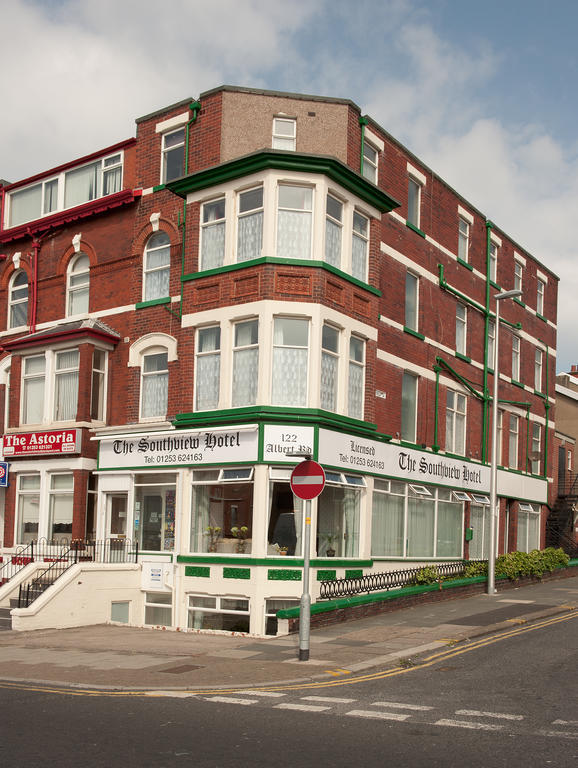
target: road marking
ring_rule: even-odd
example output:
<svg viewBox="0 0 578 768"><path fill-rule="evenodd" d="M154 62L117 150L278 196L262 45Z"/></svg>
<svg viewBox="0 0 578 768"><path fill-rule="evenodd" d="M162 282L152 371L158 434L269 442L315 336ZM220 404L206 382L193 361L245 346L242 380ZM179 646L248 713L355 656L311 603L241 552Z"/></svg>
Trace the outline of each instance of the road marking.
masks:
<svg viewBox="0 0 578 768"><path fill-rule="evenodd" d="M341 703L345 704L352 703L356 701L356 699L350 698L324 697L322 696L309 696L305 697L302 697L302 700L307 701L315 701L331 703Z"/></svg>
<svg viewBox="0 0 578 768"><path fill-rule="evenodd" d="M156 696L178 698L189 698L194 696L196 694L186 691L160 690L152 692L146 692L145 695L148 696Z"/></svg>
<svg viewBox="0 0 578 768"><path fill-rule="evenodd" d="M411 710L416 711L429 711L433 709L433 707L429 706L408 704L391 702L378 701L371 704L374 706L380 706Z"/></svg>
<svg viewBox="0 0 578 768"><path fill-rule="evenodd" d="M236 698L224 696L213 696L205 698L208 701L212 701L222 703L230 703L244 705L251 705L257 703L255 700L251 699Z"/></svg>
<svg viewBox="0 0 578 768"><path fill-rule="evenodd" d="M336 670L325 670L326 673L335 677L338 677L344 674L352 674L351 670L349 670L337 668Z"/></svg>
<svg viewBox="0 0 578 768"><path fill-rule="evenodd" d="M503 603L518 604L532 604L536 602L535 600L530 600L510 599L502 599L497 601Z"/></svg>
<svg viewBox="0 0 578 768"><path fill-rule="evenodd" d="M444 726L459 727L469 729L497 731L502 730L504 726L481 723L476 723L469 721L462 721L450 719L440 719L433 724L435 725Z"/></svg>
<svg viewBox="0 0 578 768"><path fill-rule="evenodd" d="M397 713L383 712L360 710L352 710L345 713L347 716L351 716L367 718L400 721L406 721L411 715Z"/></svg>
<svg viewBox="0 0 578 768"><path fill-rule="evenodd" d="M578 726L578 721L569 721L558 719L552 722L553 725L561 725Z"/></svg>
<svg viewBox="0 0 578 768"><path fill-rule="evenodd" d="M309 705L293 703L287 702L276 705L275 708L302 711L316 712L325 711L331 708L326 706Z"/></svg>
<svg viewBox="0 0 578 768"><path fill-rule="evenodd" d="M511 720L515 720L519 721L524 719L524 715L514 715L502 713L495 713L483 711L471 710L456 710L455 713L457 715L476 716L485 717L490 717L500 719Z"/></svg>
<svg viewBox="0 0 578 768"><path fill-rule="evenodd" d="M262 697L279 698L284 697L286 694L278 692L260 691L256 691L244 690L244 694L252 696Z"/></svg>
<svg viewBox="0 0 578 768"><path fill-rule="evenodd" d="M543 736L562 738L574 739L578 739L578 733L574 733L561 731L540 730L536 733Z"/></svg>

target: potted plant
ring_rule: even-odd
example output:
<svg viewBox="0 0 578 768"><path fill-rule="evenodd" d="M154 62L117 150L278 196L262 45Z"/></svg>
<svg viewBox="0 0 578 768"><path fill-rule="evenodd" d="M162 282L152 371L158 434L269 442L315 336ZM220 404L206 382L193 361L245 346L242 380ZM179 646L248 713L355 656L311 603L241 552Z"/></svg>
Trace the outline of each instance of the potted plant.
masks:
<svg viewBox="0 0 578 768"><path fill-rule="evenodd" d="M288 551L288 547L286 546L280 546L277 542L276 544L275 542L274 547L278 555L285 556L287 555Z"/></svg>
<svg viewBox="0 0 578 768"><path fill-rule="evenodd" d="M218 526L207 526L205 533L208 537L208 541L207 552L217 552L217 548L219 540L222 536L222 528Z"/></svg>
<svg viewBox="0 0 578 768"><path fill-rule="evenodd" d="M337 537L333 534L327 534L325 538L326 546L326 557L333 557L336 555L336 551L333 545Z"/></svg>
<svg viewBox="0 0 578 768"><path fill-rule="evenodd" d="M246 540L249 534L249 530L247 526L240 526L242 527L233 526L231 529L232 536L237 539L236 550L237 553L244 553L246 550L247 544Z"/></svg>

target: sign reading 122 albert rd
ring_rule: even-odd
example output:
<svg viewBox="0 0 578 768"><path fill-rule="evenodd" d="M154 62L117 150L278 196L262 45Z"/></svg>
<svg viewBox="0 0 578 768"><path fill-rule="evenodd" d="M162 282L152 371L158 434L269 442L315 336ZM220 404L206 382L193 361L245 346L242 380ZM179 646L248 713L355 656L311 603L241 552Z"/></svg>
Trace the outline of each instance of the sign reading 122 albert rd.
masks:
<svg viewBox="0 0 578 768"><path fill-rule="evenodd" d="M258 431L256 426L239 428L207 430L180 430L134 435L118 436L100 439L98 468L102 470L125 468L190 465L255 462L257 458L258 442Z"/></svg>

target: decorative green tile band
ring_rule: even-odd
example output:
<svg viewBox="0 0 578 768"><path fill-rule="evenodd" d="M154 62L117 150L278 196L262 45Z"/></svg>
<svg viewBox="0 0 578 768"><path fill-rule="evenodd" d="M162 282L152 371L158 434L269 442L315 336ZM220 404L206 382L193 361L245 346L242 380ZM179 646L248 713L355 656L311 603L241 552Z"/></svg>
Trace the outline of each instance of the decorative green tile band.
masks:
<svg viewBox="0 0 578 768"><path fill-rule="evenodd" d="M210 567L185 566L185 576L194 577L210 578Z"/></svg>
<svg viewBox="0 0 578 768"><path fill-rule="evenodd" d="M321 581L334 580L336 579L336 570L317 570L317 581Z"/></svg>
<svg viewBox="0 0 578 768"><path fill-rule="evenodd" d="M248 568L228 568L224 567L223 570L223 577L227 579L245 579L249 580L251 577L251 570Z"/></svg>
<svg viewBox="0 0 578 768"><path fill-rule="evenodd" d="M268 580L279 580L288 581L290 580L301 581L302 577L301 570L293 569L286 569L282 570L274 569L268 569Z"/></svg>
<svg viewBox="0 0 578 768"><path fill-rule="evenodd" d="M345 578L348 579L362 578L363 576L363 572L364 571L355 569L356 570L346 570L345 573Z"/></svg>

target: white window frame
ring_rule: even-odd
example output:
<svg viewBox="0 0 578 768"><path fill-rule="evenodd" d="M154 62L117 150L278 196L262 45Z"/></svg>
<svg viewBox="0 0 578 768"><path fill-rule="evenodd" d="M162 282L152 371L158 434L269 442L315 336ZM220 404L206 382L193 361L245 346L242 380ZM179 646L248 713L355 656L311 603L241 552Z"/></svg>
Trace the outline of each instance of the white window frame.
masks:
<svg viewBox="0 0 578 768"><path fill-rule="evenodd" d="M52 422L76 421L78 412L80 375L80 352L78 347L72 348L54 350L53 357L53 361L54 369L53 373L54 383L54 398ZM63 404L58 402L59 390L59 379L76 374L76 403L73 417L68 419L59 417L59 412ZM60 368L59 365L59 358L71 353L75 351L77 360L76 365ZM65 397L66 405L68 405L68 401Z"/></svg>
<svg viewBox="0 0 578 768"><path fill-rule="evenodd" d="M161 184L165 184L179 177L179 175L167 179L168 156L180 149L182 153L182 164L183 172L184 174L185 160L185 127L179 127L174 130L168 131L162 134L161 151ZM176 144L167 147L167 140L181 132L182 132L182 141Z"/></svg>
<svg viewBox="0 0 578 768"><path fill-rule="evenodd" d="M326 197L326 217L324 259L326 262L337 268L341 268L342 261L343 241L343 224L344 202L329 192ZM333 227L337 233L339 242L338 251L336 254L330 252L330 243L329 232ZM335 210L330 212L330 200ZM337 215L337 205L339 208L339 215Z"/></svg>
<svg viewBox="0 0 578 768"><path fill-rule="evenodd" d="M218 595L214 595L195 593L188 596L187 614L188 618L187 624L190 629L201 628L192 623L191 616L192 612L195 611L206 614L213 614L233 616L241 616L246 617L247 623L247 633L250 628L251 602L250 598L246 596ZM231 609L223 602L228 600L235 601L246 601L246 610ZM215 600L214 607L202 606L194 606L195 597L204 600ZM232 630L219 630L213 629L212 632L220 632L228 634ZM235 629L235 634L241 635L245 633Z"/></svg>
<svg viewBox="0 0 578 768"><path fill-rule="evenodd" d="M236 263L242 263L252 259L261 257L263 253L263 240L264 214L265 210L264 205L264 189L263 184L260 184L247 189L239 190L236 195L237 211L237 230ZM254 217L260 217L260 243L258 253L251 255L247 258L240 258L240 254L242 250L242 236L243 222ZM261 200L260 205L241 211L243 199L249 199L248 195L257 191L258 189L261 193ZM225 229L226 227L226 210L225 212Z"/></svg>
<svg viewBox="0 0 578 768"><path fill-rule="evenodd" d="M73 472L48 473L48 540L57 542L70 541L72 538L72 527L74 520L74 511L73 507L74 501L74 476ZM54 507L56 503L56 497L64 497L70 500L72 506L70 524L71 532L58 532L65 535L61 536L54 535ZM54 488L55 480L60 477L65 477L70 479L70 487L62 488Z"/></svg>
<svg viewBox="0 0 578 768"><path fill-rule="evenodd" d="M337 327L325 321L322 325L321 363L320 368L321 372L320 383L320 408L334 412L338 410L339 394L339 389L340 369L339 363L341 339L341 330ZM323 359L332 361L331 366L335 365L333 376L332 389L333 387L333 399L331 403L327 399L324 394L323 383ZM327 345L323 338L325 327L329 330L331 334L335 334L336 345L334 349Z"/></svg>
<svg viewBox="0 0 578 768"><path fill-rule="evenodd" d="M144 251L143 262L143 302L167 298L170 296L170 277L171 255L171 245L169 235L165 232L160 230L151 235L147 240ZM149 256L165 249L167 250L167 259L161 264L149 267ZM152 291L149 284L149 278L153 278L160 273L165 273L162 277L163 284L160 291ZM155 242L161 241L161 238L167 238L162 240L161 245L154 245ZM167 291L163 294L162 288L166 284Z"/></svg>
<svg viewBox="0 0 578 768"><path fill-rule="evenodd" d="M354 210L352 222L352 250L351 273L352 276L366 283L368 279L369 255L370 219L358 210ZM353 250L355 242L359 243L364 249L364 255L363 259L364 263L363 268L359 270L353 266Z"/></svg>
<svg viewBox="0 0 578 768"><path fill-rule="evenodd" d="M516 547L518 551L528 552L534 549L539 549L540 545L540 535L541 519L540 508L533 504L518 502L518 524L517 528L518 532L517 537ZM521 541L521 537L520 532L522 528L520 521L521 516L526 517L525 534L525 541ZM538 534L532 539L532 532L531 527Z"/></svg>
<svg viewBox="0 0 578 768"><path fill-rule="evenodd" d="M523 278L524 264L516 258L514 261L514 290L523 290Z"/></svg>
<svg viewBox="0 0 578 768"><path fill-rule="evenodd" d="M107 388L108 378L107 374L108 370L108 352L98 347L94 347L92 359L91 392L91 404L90 411L92 420L105 423L107 411ZM98 367L95 361L96 353L102 354L104 362L103 367ZM95 397L98 393L98 402L96 408L96 416L95 413Z"/></svg>
<svg viewBox="0 0 578 768"><path fill-rule="evenodd" d="M489 369L494 370L495 364L495 330L496 326L495 324L495 320L489 318L488 327L488 359L487 363Z"/></svg>
<svg viewBox="0 0 578 768"><path fill-rule="evenodd" d="M364 137L363 156L362 175L367 179L374 184L378 185L379 150L368 139Z"/></svg>
<svg viewBox="0 0 578 768"><path fill-rule="evenodd" d="M456 353L466 356L467 352L467 306L457 301L456 308Z"/></svg>
<svg viewBox="0 0 578 768"><path fill-rule="evenodd" d="M169 379L169 368L168 364L169 350L162 346L153 346L143 351L141 361L140 391L139 404L139 421L143 422L158 421L164 421L166 417L168 405ZM164 409L160 409L159 413L145 413L145 391L148 387L148 382L154 379L166 382L165 386ZM166 368L147 371L147 360L154 358L160 358L166 356Z"/></svg>
<svg viewBox="0 0 578 768"><path fill-rule="evenodd" d="M66 317L88 314L89 310L90 292L90 261L88 256L85 252L80 252L73 257L68 264L67 273L67 282ZM73 312L73 302L81 294L86 296L85 302L86 306L79 312ZM79 268L80 262L87 262L88 266L84 268Z"/></svg>
<svg viewBox="0 0 578 768"><path fill-rule="evenodd" d="M408 223L418 229L421 229L421 207L422 185L421 181L414 175L411 172L408 177L408 198L407 221Z"/></svg>
<svg viewBox="0 0 578 768"><path fill-rule="evenodd" d="M531 447L533 453L540 453L540 458L536 460L534 459L531 460L531 468L532 474L539 475L541 466L541 454L542 432L542 428L540 424L536 422L532 422Z"/></svg>
<svg viewBox="0 0 578 768"><path fill-rule="evenodd" d="M311 319L307 318L283 315L278 315L273 318L272 356L273 362L271 381L271 397L270 401L272 405L290 407L307 407L309 400L309 374L311 362ZM303 401L297 398L298 402L288 403L282 402L279 396L280 393L275 390L276 384L275 373L281 375L281 371L277 369L275 349L291 349L306 350L306 365L305 388ZM299 321L307 324L307 346L286 344L280 344L275 342L275 326L277 322L282 320Z"/></svg>
<svg viewBox="0 0 578 768"><path fill-rule="evenodd" d="M29 284L28 275L24 270L20 269L14 272L10 279L9 289L8 328L13 329L26 327L28 323ZM14 318L14 311L25 305L26 307L26 321L22 324L16 325ZM16 285L23 275L27 282Z"/></svg>
<svg viewBox="0 0 578 768"><path fill-rule="evenodd" d="M419 324L419 277L409 270L406 271L405 288L405 307L404 326L409 329L418 332ZM410 306L413 301L413 312Z"/></svg>
<svg viewBox="0 0 578 768"><path fill-rule="evenodd" d="M543 390L542 386L543 378L543 359L544 357L543 350L539 348L536 348L535 353L534 376L534 387L536 391L541 393Z"/></svg>
<svg viewBox="0 0 578 768"><path fill-rule="evenodd" d="M260 323L258 318L246 318L248 319L238 320L233 323L232 334L232 366L231 389L231 407L247 407L257 404L259 393L259 345ZM252 351L256 351L257 355L256 378L252 388L253 396L249 398L246 402L240 402L236 400L236 393L239 389L236 385L236 376L238 369L238 361L243 354ZM240 327L247 324L256 325L257 333L257 339L248 343L237 343L237 332Z"/></svg>
<svg viewBox="0 0 578 768"><path fill-rule="evenodd" d="M215 410L219 408L221 399L220 390L222 377L221 372L223 341L221 328L219 323L197 328L195 350L195 375L194 379L195 393L195 411ZM199 374L199 360L214 357L216 361L217 379L213 395L216 395L216 400L213 396L208 406L200 407L200 387L202 383ZM216 329L218 332L217 336L218 342L218 346L213 349L203 351L199 351L201 335L208 331ZM208 399L206 393L203 397L203 403Z"/></svg>
<svg viewBox="0 0 578 768"><path fill-rule="evenodd" d="M347 415L351 418L363 420L365 399L365 370L366 348L366 340L358 336L351 334L349 342L348 385L348 400ZM354 394L354 379L360 372L361 378L361 399L360 403L356 404ZM359 349L361 353L361 359L359 359L358 354ZM357 350L353 348L357 344Z"/></svg>
<svg viewBox="0 0 578 768"><path fill-rule="evenodd" d="M74 167L69 167L57 174L52 174L41 180L8 192L4 225L6 229L22 225L54 214L66 209L76 207L122 190L123 186L124 154L123 149ZM66 182L68 175L94 165L95 179L96 185L93 196L69 206L65 206ZM40 186L39 210L37 214L18 221L13 221L13 201L19 193L30 191ZM107 175L118 170L120 168L120 178L119 189L105 195L104 191Z"/></svg>
<svg viewBox="0 0 578 768"><path fill-rule="evenodd" d="M467 397L463 393L448 389L446 395L446 443L445 450L450 453L465 456L466 452L467 418Z"/></svg>
<svg viewBox="0 0 578 768"><path fill-rule="evenodd" d="M312 251L315 217L315 188L309 184L297 184L281 182L277 186L276 232L276 248L275 252L278 257L289 259L293 258L298 259L308 260L312 259ZM304 221L308 220L309 235L308 242L305 246L306 250L294 256L284 253L280 253L281 243L281 239L280 232L282 231L281 216L282 213L294 213L299 214ZM294 207L281 203L281 189L295 188L308 191L310 195L310 203L309 208L306 207L307 203L305 201L303 207Z"/></svg>
<svg viewBox="0 0 578 768"><path fill-rule="evenodd" d="M168 627L172 626L172 617L173 611L172 596L172 592L162 592L146 591L144 597L144 615L143 622L144 626L159 626ZM169 621L147 621L148 616L155 610L169 619Z"/></svg>
<svg viewBox="0 0 578 768"><path fill-rule="evenodd" d="M521 338L516 334L512 334L512 365L511 378L515 381L520 382L520 365L521 343Z"/></svg>
<svg viewBox="0 0 578 768"><path fill-rule="evenodd" d="M498 255L498 244L494 242L490 242L490 251L489 255L490 267L490 281L497 285L497 277Z"/></svg>
<svg viewBox="0 0 578 768"><path fill-rule="evenodd" d="M537 277L537 292L536 311L538 315L544 316L544 307L545 295L546 283L541 279Z"/></svg>
<svg viewBox="0 0 578 768"><path fill-rule="evenodd" d="M418 403L419 377L411 371L404 371L402 377L401 410L401 420L400 439L405 442L416 443L417 437L417 421ZM412 413L407 415L412 417L413 424L404 424L404 400L406 400L409 394L412 401L410 404ZM411 381L411 392L408 388ZM411 433L407 433L409 428Z"/></svg>
<svg viewBox="0 0 578 768"><path fill-rule="evenodd" d="M470 237L470 222L462 216L458 216L458 259L468 263L469 259Z"/></svg>
<svg viewBox="0 0 578 768"><path fill-rule="evenodd" d="M272 148L287 151L296 151L296 136L297 120L295 117L281 116L274 116L272 126ZM287 131L279 130L284 126L292 130Z"/></svg>
<svg viewBox="0 0 578 768"><path fill-rule="evenodd" d="M46 350L43 354L31 354L22 356L21 389L19 423L23 426L70 423L77 422L79 397L80 375L80 353L78 347L64 347ZM65 376L76 372L76 405L75 414L72 419L57 419L57 395L58 391L57 380L58 376ZM27 420L26 396L27 382L36 379L43 379L42 413L40 421ZM73 351L77 352L78 366L57 370L59 356ZM26 374L27 360L44 359L44 369L42 373Z"/></svg>
<svg viewBox="0 0 578 768"><path fill-rule="evenodd" d="M225 257L227 245L227 203L224 194L218 197L204 202L201 207L200 241L199 252L199 270L204 271L221 267L225 264ZM208 240L208 230L217 229L223 229L223 242L222 251L219 255L219 263L205 265L209 254L206 250L206 244ZM211 218L210 210L214 208L216 217L220 212L216 207L222 204L223 214L222 216Z"/></svg>
<svg viewBox="0 0 578 768"><path fill-rule="evenodd" d="M508 435L509 439L508 446L508 467L512 469L518 469L519 435L519 430L520 418L517 414L509 413L508 428Z"/></svg>

